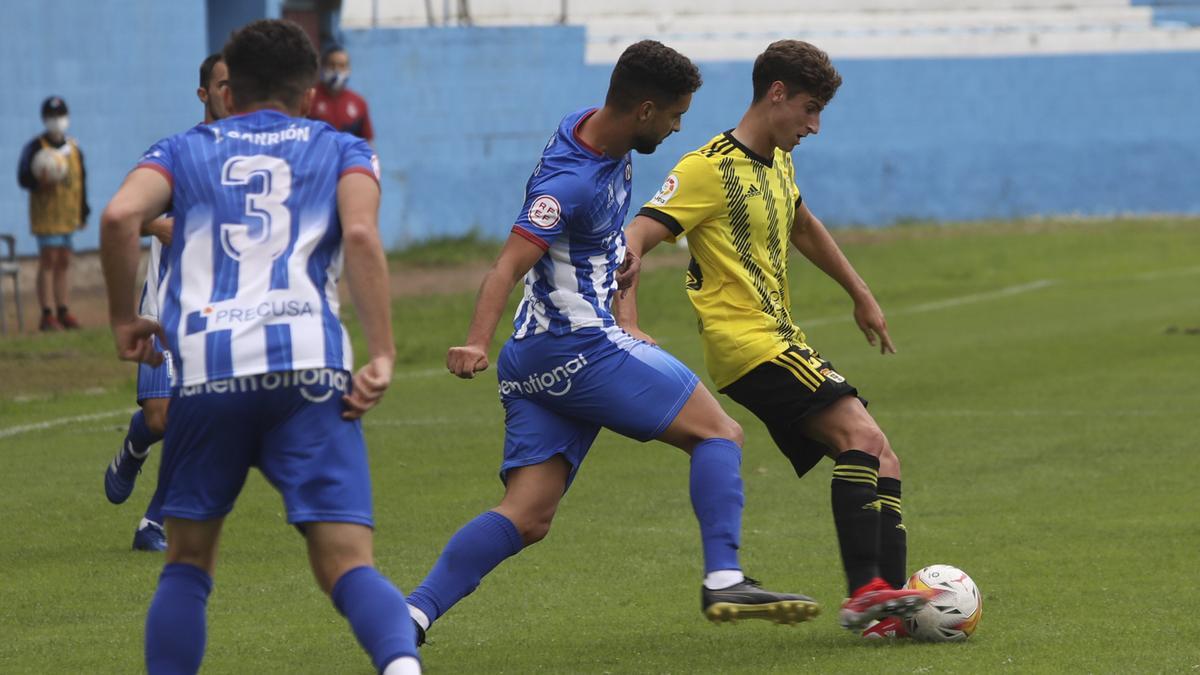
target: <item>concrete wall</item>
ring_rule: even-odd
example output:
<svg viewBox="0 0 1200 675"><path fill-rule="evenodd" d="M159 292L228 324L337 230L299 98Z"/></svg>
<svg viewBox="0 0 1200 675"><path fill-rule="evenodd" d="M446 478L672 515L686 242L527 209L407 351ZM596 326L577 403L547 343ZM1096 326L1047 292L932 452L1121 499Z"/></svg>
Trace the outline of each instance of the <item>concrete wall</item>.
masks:
<svg viewBox="0 0 1200 675"><path fill-rule="evenodd" d="M935 59L838 59L846 83L824 116L821 135L805 141L796 152L800 186L815 211L831 224L882 226L906 220L1005 218L1039 214L1200 213L1200 129L1193 112L1200 109L1200 51L1137 54ZM578 27L470 28L347 31L347 44L355 62L352 84L369 99L385 174L383 213L386 240L392 245L475 229L491 236L504 236L521 206L523 186L556 122L568 111L602 102L611 66L583 64L584 29ZM655 155L635 159L635 201L649 199L678 156L737 122L750 96L748 61L700 63L705 80L680 133L667 141Z"/></svg>
<svg viewBox="0 0 1200 675"><path fill-rule="evenodd" d="M834 57L846 83L825 115L820 136L806 140L796 153L801 188L812 207L831 224L885 225L909 219L979 219L1037 214L1200 213L1200 124L1200 51L1163 50L1145 53L883 59ZM545 27L348 30L345 37L355 65L351 83L371 104L384 171L383 230L389 246L474 230L499 238L507 232L521 204L523 187L545 141L566 112L602 101L612 64L588 62L585 27ZM0 42L23 56L6 78L8 95L0 100L0 157L7 157L9 178L0 182L0 232L18 233L22 254L35 252L26 219L27 197L16 185L15 166L21 145L40 131L39 102L50 93L63 95L71 106L72 132L86 153L93 218L76 240L80 248L96 248L98 214L138 156L151 142L198 122L202 110L194 97L197 64L208 51L210 2L202 0L19 0L5 3ZM654 155L635 160L635 201L651 196L678 156L736 122L749 99L749 60L721 59L688 50L699 61L706 81L678 133ZM255 1L269 12L278 11L278 0Z"/></svg>
<svg viewBox="0 0 1200 675"><path fill-rule="evenodd" d="M143 150L159 138L194 124L202 118L202 109L195 97L199 64L205 55L205 3L201 0L87 0L13 0L4 3L0 39L8 56L4 77L5 95L0 98L0 158L7 167L5 180L0 180L0 232L17 234L21 254L32 254L36 249L28 228L27 195L16 183L16 165L22 146L41 131L40 102L51 93L62 96L68 103L72 125L68 133L79 140L88 168L88 190L93 212L86 229L75 236L78 248L97 248L99 213Z"/></svg>

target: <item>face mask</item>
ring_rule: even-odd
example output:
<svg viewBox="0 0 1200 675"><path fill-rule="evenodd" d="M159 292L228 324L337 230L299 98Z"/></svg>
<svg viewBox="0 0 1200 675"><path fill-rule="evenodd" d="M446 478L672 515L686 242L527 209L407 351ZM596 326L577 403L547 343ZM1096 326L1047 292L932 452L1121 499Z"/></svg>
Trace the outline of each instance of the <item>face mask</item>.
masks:
<svg viewBox="0 0 1200 675"><path fill-rule="evenodd" d="M44 118L44 124L47 132L53 135L61 136L65 134L69 126L69 117L63 116Z"/></svg>
<svg viewBox="0 0 1200 675"><path fill-rule="evenodd" d="M350 75L350 71L341 71L329 69L322 70L321 79L325 86L334 91L339 91L345 88L348 82Z"/></svg>

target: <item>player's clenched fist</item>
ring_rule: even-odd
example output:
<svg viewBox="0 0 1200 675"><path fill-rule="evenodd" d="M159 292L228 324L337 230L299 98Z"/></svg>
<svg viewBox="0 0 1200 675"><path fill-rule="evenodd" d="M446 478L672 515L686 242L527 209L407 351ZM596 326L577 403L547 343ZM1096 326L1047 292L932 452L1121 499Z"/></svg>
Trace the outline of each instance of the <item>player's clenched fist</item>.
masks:
<svg viewBox="0 0 1200 675"><path fill-rule="evenodd" d="M141 317L125 322L116 322L111 325L119 358L128 361L142 362L155 367L161 365L163 358L161 353L154 348L151 337L157 337L161 344L166 344L166 339L162 328L157 322Z"/></svg>
<svg viewBox="0 0 1200 675"><path fill-rule="evenodd" d="M489 366L486 350L477 346L468 345L464 346L453 347L448 350L447 361L447 368L453 374L461 378L468 379L473 378L477 372L485 370Z"/></svg>
<svg viewBox="0 0 1200 675"><path fill-rule="evenodd" d="M354 375L351 393L343 397L344 409L342 415L343 419L357 419L378 404L390 384L393 373L393 360L389 357L382 356L374 358L366 364Z"/></svg>

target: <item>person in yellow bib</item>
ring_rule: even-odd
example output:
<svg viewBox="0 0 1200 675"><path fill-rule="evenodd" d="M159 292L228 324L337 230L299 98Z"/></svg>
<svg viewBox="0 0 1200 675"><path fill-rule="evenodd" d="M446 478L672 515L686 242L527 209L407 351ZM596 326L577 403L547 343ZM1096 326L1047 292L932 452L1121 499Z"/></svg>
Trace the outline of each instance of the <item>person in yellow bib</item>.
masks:
<svg viewBox="0 0 1200 675"><path fill-rule="evenodd" d="M29 213L31 229L37 240L39 251L39 267L37 277L37 292L42 311L39 327L43 331L79 328L79 324L68 309L69 295L68 273L73 246L72 241L73 233L85 226L90 211L86 189L86 170L82 153L75 139L66 136L69 120L66 103L61 97L51 96L44 100L40 111L46 131L26 144L18 162L18 183L30 192Z"/></svg>
<svg viewBox="0 0 1200 675"><path fill-rule="evenodd" d="M641 257L658 243L685 235L691 258L686 277L687 293L698 316L706 366L718 389L757 415L800 477L829 455L835 462L831 484L833 512L850 595L838 613L843 627L860 630L873 621L908 616L929 601L928 593L904 589L907 539L900 512L900 461L853 386L811 346L791 315L787 275L789 243L844 288L854 301L854 318L870 343L885 353L894 352L884 315L870 290L817 217L807 208L797 187L791 152L803 138L819 131L821 113L842 83L826 52L802 41L782 40L771 44L756 60L753 69L753 101L736 128L717 135L679 161L658 191L626 229L629 252ZM618 323L634 336L653 342L637 325L636 286L615 304Z"/></svg>

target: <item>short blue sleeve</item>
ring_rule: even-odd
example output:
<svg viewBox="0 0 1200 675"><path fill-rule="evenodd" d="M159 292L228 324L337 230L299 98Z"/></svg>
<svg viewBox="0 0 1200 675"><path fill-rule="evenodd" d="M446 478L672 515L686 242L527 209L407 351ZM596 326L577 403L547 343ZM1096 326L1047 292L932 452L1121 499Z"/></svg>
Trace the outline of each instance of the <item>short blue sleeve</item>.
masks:
<svg viewBox="0 0 1200 675"><path fill-rule="evenodd" d="M513 232L529 240L546 250L563 231L571 229L582 214L587 214L586 206L595 192L595 187L573 175L566 174L530 184L527 190L526 200L513 228Z"/></svg>
<svg viewBox="0 0 1200 675"><path fill-rule="evenodd" d="M339 178L349 173L364 173L373 178L378 184L381 178L379 161L374 151L366 141L348 134L339 134L339 143L342 149L339 170Z"/></svg>
<svg viewBox="0 0 1200 675"><path fill-rule="evenodd" d="M170 137L159 141L150 147L139 160L135 168L147 168L158 171L174 186L174 168L175 156Z"/></svg>

